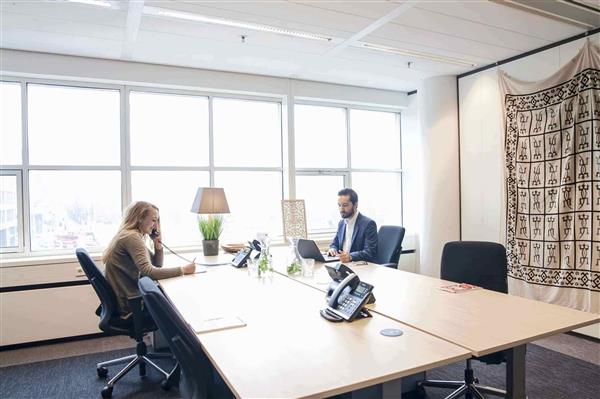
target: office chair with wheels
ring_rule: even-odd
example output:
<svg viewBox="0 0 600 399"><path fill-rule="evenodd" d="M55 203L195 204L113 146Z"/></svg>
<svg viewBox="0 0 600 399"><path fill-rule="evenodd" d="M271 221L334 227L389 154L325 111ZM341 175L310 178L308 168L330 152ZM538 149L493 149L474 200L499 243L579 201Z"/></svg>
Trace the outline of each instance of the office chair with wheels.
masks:
<svg viewBox="0 0 600 399"><path fill-rule="evenodd" d="M126 320L119 317L116 295L103 274L84 248L76 248L76 255L80 264L101 302L100 306L95 313L100 317L99 328L106 333L113 335L127 335L136 340L136 354L104 362L97 363L97 375L102 378L107 376L109 366L127 363L127 365L112 378L108 382L101 392L103 398L111 398L114 384L136 366L139 366L139 373L142 377L146 375L146 363L166 377L162 384L163 389L169 389L172 384L172 377L150 359L165 358L172 358L171 354L148 353L146 344L143 339L146 333L157 329L153 322L143 317L142 310L141 297L131 298L129 304L133 312L133 317Z"/></svg>
<svg viewBox="0 0 600 399"><path fill-rule="evenodd" d="M180 393L184 399L225 398L234 397L215 370L201 347L195 333L178 312L152 279L143 276L138 283L139 288L146 306L166 339L180 366Z"/></svg>
<svg viewBox="0 0 600 399"><path fill-rule="evenodd" d="M490 242L466 241L447 242L443 249L441 263L441 278L447 280L459 283L467 283L491 290L504 293L508 293L507 276L507 263L506 250L503 245ZM474 377L473 370L471 364L472 359L468 359L464 373L464 381L450 381L426 380L418 383L418 389L423 395L425 387L456 388L446 399L454 399L464 395L468 399L475 397L479 399L485 399L484 393L502 397L506 397L506 391L484 385L480 385L478 379ZM506 361L506 352L497 352L488 355L472 358L487 364L499 364Z"/></svg>
<svg viewBox="0 0 600 399"><path fill-rule="evenodd" d="M397 268L398 263L402 247L402 243L405 233L405 228L400 226L381 226L378 233L378 243L376 261L380 265L393 268Z"/></svg>

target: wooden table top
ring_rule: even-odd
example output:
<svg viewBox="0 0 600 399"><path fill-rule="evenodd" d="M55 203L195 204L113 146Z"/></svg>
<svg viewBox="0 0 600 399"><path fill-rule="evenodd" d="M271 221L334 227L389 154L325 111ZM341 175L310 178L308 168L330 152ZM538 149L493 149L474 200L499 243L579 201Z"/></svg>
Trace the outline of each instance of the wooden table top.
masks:
<svg viewBox="0 0 600 399"><path fill-rule="evenodd" d="M331 323L319 316L319 310L325 307L324 294L319 291L277 274L272 277L261 280L249 277L245 269L239 270L226 266L209 268L208 272L159 281L164 290L189 324L217 316L237 316L248 324L244 327L197 334L201 344L217 369L237 397L324 397L369 386L468 358L470 354L468 350L381 315L348 323ZM379 331L385 328L397 328L404 332L400 337L384 337Z"/></svg>
<svg viewBox="0 0 600 399"><path fill-rule="evenodd" d="M407 324L413 327L469 349L473 355L480 356L527 343L543 337L593 324L600 321L600 316L595 314L515 296L482 289L478 289L457 293L444 292L438 288L453 283L439 279L371 264L365 265L348 264L362 280L373 285L377 303L369 306L376 312ZM317 264L315 277L311 278L298 277L297 280L322 291L327 289L328 276L322 264Z"/></svg>

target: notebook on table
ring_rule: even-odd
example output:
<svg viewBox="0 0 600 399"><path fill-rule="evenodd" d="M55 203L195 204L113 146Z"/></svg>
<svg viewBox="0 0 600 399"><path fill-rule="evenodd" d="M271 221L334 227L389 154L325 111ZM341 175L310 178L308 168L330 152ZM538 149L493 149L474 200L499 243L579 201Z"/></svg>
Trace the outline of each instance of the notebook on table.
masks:
<svg viewBox="0 0 600 399"><path fill-rule="evenodd" d="M323 262L325 263L339 261L339 256L331 256L321 253L317 245L314 240L304 239L299 239L298 244L298 251L300 255L304 258L311 258L318 262Z"/></svg>
<svg viewBox="0 0 600 399"><path fill-rule="evenodd" d="M246 324L242 319L237 316L213 316L206 318L200 318L196 320L192 320L190 324L196 333L203 333L228 329L242 327L246 326Z"/></svg>

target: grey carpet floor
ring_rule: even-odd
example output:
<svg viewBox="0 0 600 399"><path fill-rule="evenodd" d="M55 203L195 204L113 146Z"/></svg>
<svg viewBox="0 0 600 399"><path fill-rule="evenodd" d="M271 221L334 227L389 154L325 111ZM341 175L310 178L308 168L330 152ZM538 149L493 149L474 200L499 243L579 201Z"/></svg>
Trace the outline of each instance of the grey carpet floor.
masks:
<svg viewBox="0 0 600 399"><path fill-rule="evenodd" d="M105 380L96 376L95 363L130 354L130 350L121 350L0 368L0 397L4 399L31 398L99 398ZM527 393L529 399L595 399L600 397L600 365L594 364L534 345L528 345L527 358ZM176 388L166 392L160 389L161 375L148 367L148 376L140 381L137 371L133 371L116 384L113 393L113 399L179 398L179 394ZM504 388L505 369L504 365L488 366L478 362L473 362L475 373L481 383ZM464 361L454 364L434 369L428 372L428 378L439 379L458 379L463 375ZM427 393L430 399L444 398L451 391L440 389L428 388ZM418 396L408 393L402 399L412 399ZM163 361L161 365L168 369L172 364ZM114 367L108 375L114 375Z"/></svg>

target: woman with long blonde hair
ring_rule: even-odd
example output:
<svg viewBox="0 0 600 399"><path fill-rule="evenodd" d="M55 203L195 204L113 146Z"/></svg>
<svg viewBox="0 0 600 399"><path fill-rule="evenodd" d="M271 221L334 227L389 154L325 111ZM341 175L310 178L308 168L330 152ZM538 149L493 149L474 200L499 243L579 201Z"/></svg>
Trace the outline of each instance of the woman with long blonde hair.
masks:
<svg viewBox="0 0 600 399"><path fill-rule="evenodd" d="M159 209L154 205L143 200L130 204L126 210L118 232L109 244L103 255L106 277L116 294L121 317L128 318L131 314L127 298L139 295L138 282L140 275L149 277L155 280L195 273L195 264L191 263L181 267L171 268L162 268L164 255L160 228ZM150 236L154 244L153 254L146 245L145 239Z"/></svg>

